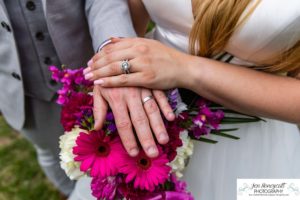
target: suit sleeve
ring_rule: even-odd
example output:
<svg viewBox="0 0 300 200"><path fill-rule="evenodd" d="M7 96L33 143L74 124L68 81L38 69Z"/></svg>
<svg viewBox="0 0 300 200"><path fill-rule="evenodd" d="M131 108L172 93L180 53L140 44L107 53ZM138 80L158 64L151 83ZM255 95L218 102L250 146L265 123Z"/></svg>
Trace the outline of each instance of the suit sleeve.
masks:
<svg viewBox="0 0 300 200"><path fill-rule="evenodd" d="M85 10L93 43L93 47L95 51L97 51L101 43L111 37L135 37L136 35L132 23L128 5L127 0L85 0Z"/></svg>

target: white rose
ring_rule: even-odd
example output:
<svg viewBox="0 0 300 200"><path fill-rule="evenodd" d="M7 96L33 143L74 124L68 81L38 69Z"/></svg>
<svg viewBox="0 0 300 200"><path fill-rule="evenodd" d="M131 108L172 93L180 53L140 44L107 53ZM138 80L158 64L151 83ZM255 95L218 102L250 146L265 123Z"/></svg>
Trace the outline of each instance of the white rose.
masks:
<svg viewBox="0 0 300 200"><path fill-rule="evenodd" d="M80 127L75 127L69 132L65 132L65 134L61 136L60 137L60 143L59 141L61 151L60 152L60 157L61 161L60 163L61 167L66 173L68 177L72 180L76 180L80 178L80 177L84 175L84 173L80 171L80 163L74 161L75 154L74 156L73 152L73 148L76 144L76 140L79 135L80 132L84 132L87 133L87 131L79 128Z"/></svg>
<svg viewBox="0 0 300 200"><path fill-rule="evenodd" d="M180 113L182 113L184 111L188 110L187 106L184 102L180 101L179 101L176 106L175 115L178 117Z"/></svg>
<svg viewBox="0 0 300 200"><path fill-rule="evenodd" d="M172 168L172 172L175 173L178 178L180 178L183 176L182 172L184 169L189 158L193 153L193 149L194 147L193 142L188 135L188 131L186 130L185 130L180 133L180 139L181 139L183 144L181 147L177 148L177 154L175 158L170 164L170 165Z"/></svg>

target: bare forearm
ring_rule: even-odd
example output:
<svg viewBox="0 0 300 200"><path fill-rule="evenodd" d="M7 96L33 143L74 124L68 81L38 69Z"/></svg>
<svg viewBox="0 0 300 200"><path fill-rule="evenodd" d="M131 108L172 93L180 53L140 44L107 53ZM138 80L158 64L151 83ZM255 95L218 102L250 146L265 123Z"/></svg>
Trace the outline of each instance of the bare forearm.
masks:
<svg viewBox="0 0 300 200"><path fill-rule="evenodd" d="M300 81L296 79L269 74L253 70L243 67L202 58L190 56L187 73L190 78L186 79L184 87L188 88L205 97L211 100L234 110L245 113L260 116L279 119L290 122L299 123L300 121Z"/></svg>
<svg viewBox="0 0 300 200"><path fill-rule="evenodd" d="M137 86L148 88L161 89L167 89L181 87L192 90L204 97L234 110L245 113L259 116L280 119L286 121L300 123L300 80L288 77L278 76L257 71L243 67L194 56L183 53L152 40L139 38L133 39L119 39L118 42L124 46L132 45L130 49L126 48L122 49L122 56L108 55L115 62L126 59L130 50L133 65L135 72L128 75L122 74L118 65L108 65L106 57L102 58L102 64L97 64L96 68L99 68L92 73L92 80L100 79L96 84L100 84L104 87Z"/></svg>

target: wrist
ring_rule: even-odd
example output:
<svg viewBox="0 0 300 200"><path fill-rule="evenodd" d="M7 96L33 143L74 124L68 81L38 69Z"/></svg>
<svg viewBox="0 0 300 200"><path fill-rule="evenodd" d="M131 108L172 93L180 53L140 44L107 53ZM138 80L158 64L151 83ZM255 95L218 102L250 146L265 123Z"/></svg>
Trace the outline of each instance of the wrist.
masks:
<svg viewBox="0 0 300 200"><path fill-rule="evenodd" d="M183 60L183 64L181 65L181 69L179 73L180 80L179 83L179 87L182 88L195 91L195 88L201 86L201 83L202 77L204 73L202 72L205 65L205 59L197 56L189 55L185 55L185 58L181 60Z"/></svg>

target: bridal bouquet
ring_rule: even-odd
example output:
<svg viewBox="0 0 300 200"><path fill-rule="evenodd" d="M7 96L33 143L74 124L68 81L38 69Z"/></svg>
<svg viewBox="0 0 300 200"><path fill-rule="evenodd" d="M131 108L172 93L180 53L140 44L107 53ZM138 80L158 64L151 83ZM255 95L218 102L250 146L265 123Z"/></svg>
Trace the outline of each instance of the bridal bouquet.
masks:
<svg viewBox="0 0 300 200"><path fill-rule="evenodd" d="M57 103L62 106L61 117L61 122L66 133L60 137L60 151L61 166L71 179L77 179L85 175L92 177L91 187L93 196L99 199L104 199L111 200L115 199L146 200L170 199L183 200L189 200L193 199L192 195L187 191L186 183L179 180L190 156L193 154L193 144L192 140L198 140L212 143L216 143L216 141L204 138L207 134L214 134L235 139L239 139L224 132L236 130L237 129L218 129L221 123L237 122L238 118L230 118L224 117L224 110L197 96L193 105L187 106L180 101L180 97L177 89L168 92L168 96L170 103L176 114L176 119L171 122L164 122L169 135L170 141L165 145L158 144L159 156L155 158L150 158L141 150L137 157L130 157L125 150L122 144L115 125L113 113L107 112L105 124L102 130L98 131L93 129L94 122L93 115L93 99L92 95L93 83L85 80L83 74L83 69L64 69L60 70L54 66L51 65L52 79L62 84L62 88L57 92L58 96ZM250 121L254 121L258 119L249 117L240 120Z"/></svg>

